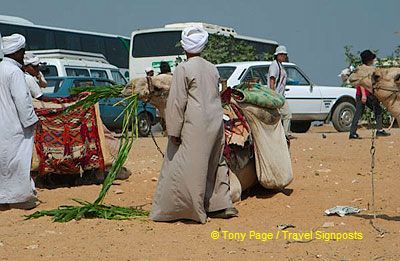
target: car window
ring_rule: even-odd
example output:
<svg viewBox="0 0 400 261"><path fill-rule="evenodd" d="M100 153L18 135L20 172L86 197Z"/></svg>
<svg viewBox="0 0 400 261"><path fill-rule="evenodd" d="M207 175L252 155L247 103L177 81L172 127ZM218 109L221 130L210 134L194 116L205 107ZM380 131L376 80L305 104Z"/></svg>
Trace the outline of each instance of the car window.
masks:
<svg viewBox="0 0 400 261"><path fill-rule="evenodd" d="M235 66L219 66L218 68L217 66L218 73L219 71L220 78L223 79L228 80L229 78L233 73L237 67Z"/></svg>
<svg viewBox="0 0 400 261"><path fill-rule="evenodd" d="M310 85L310 84L306 78L294 67L286 67L285 69L287 73L287 79L286 84L289 85Z"/></svg>
<svg viewBox="0 0 400 261"><path fill-rule="evenodd" d="M252 68L249 68L246 73L244 77L242 78L242 82L250 81L253 77L253 73Z"/></svg>
<svg viewBox="0 0 400 261"><path fill-rule="evenodd" d="M43 93L57 93L61 86L62 86L63 82L63 80L59 79L47 79L47 87L41 89Z"/></svg>
<svg viewBox="0 0 400 261"><path fill-rule="evenodd" d="M91 80L74 80L73 83L73 87L79 87L90 86L94 86L94 82Z"/></svg>
<svg viewBox="0 0 400 261"><path fill-rule="evenodd" d="M97 78L103 78L108 79L108 76L106 71L104 70L90 70L90 73L92 77Z"/></svg>
<svg viewBox="0 0 400 261"><path fill-rule="evenodd" d="M113 79L116 83L125 85L127 83L125 79L122 74L118 71L111 71L112 77Z"/></svg>
<svg viewBox="0 0 400 261"><path fill-rule="evenodd" d="M101 80L96 80L96 86L111 86L115 84L116 83L111 82L113 81Z"/></svg>
<svg viewBox="0 0 400 261"><path fill-rule="evenodd" d="M58 76L58 71L56 67L57 66L51 65L41 65L40 64L39 69L45 77L56 76Z"/></svg>
<svg viewBox="0 0 400 261"><path fill-rule="evenodd" d="M246 73L242 81L249 81L256 80L260 83L264 85L267 85L268 69L270 67L266 66L259 66L255 67L250 67Z"/></svg>
<svg viewBox="0 0 400 261"><path fill-rule="evenodd" d="M67 77L68 76L72 76L85 77L89 77L90 75L88 70L86 69L70 68L66 68Z"/></svg>

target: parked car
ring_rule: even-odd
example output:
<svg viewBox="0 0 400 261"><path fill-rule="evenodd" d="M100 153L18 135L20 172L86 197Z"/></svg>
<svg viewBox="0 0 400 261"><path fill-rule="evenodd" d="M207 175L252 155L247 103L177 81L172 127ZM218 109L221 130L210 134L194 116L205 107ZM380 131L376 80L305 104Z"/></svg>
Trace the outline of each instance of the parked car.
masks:
<svg viewBox="0 0 400 261"><path fill-rule="evenodd" d="M70 95L70 91L72 87L89 86L107 86L116 85L113 81L106 79L87 77L47 77L48 87L43 90L45 97L66 97ZM106 127L112 130L122 130L122 117L118 117L124 108L123 104L114 106L114 104L123 99L122 97L120 98L115 98L103 99L99 101L100 115L102 120ZM151 126L157 123L158 119L157 111L155 107L149 104L145 104L141 101L139 101L137 119L138 117L138 129L139 135L144 137L148 136L151 130Z"/></svg>
<svg viewBox="0 0 400 261"><path fill-rule="evenodd" d="M71 76L84 77L103 78L112 80L117 83L125 85L127 82L126 80L117 67L108 62L103 54L68 50L54 49L44 50L27 51L28 53L32 53L36 56L39 57L41 62L45 64L40 67L42 72L45 77L60 76Z"/></svg>
<svg viewBox="0 0 400 261"><path fill-rule="evenodd" d="M331 121L337 131L342 132L349 131L355 112L355 100L356 92L354 88L336 87L332 87L315 85L298 66L292 63L282 63L288 75L285 94L292 112L291 130L295 132L308 132L312 121L323 121L327 122ZM217 66L221 79L226 79L228 86L233 87L243 82L257 78L261 84L267 85L267 78L269 66L272 62L270 61L256 61L254 62L243 62L219 64Z"/></svg>

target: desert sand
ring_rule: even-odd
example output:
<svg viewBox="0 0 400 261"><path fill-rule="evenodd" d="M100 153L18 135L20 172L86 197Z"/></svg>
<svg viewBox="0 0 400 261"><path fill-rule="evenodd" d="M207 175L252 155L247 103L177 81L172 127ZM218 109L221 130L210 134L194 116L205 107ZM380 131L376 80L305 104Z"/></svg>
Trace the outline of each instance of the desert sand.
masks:
<svg viewBox="0 0 400 261"><path fill-rule="evenodd" d="M308 133L295 135L299 138L292 141L291 152L294 180L283 192L271 192L259 187L244 193L242 201L236 204L240 216L228 220L212 219L205 225L181 222L167 223L156 223L147 219L118 221L87 219L65 223L53 223L49 217L25 221L23 215L36 211L11 210L0 212L0 260L210 260L386 260L400 260L400 196L399 192L400 178L400 129L392 129L390 137L376 139L375 198L377 217L373 222L376 229L371 225L372 207L370 163L371 130L360 129L361 140L348 140L348 133L338 133L329 125L313 127ZM143 205L145 209L150 210L162 159L150 138L141 138L136 141L126 166L133 174L126 180L117 180L106 198L106 203L127 206ZM35 210L46 210L73 203L70 199L75 198L91 201L95 199L100 189L99 185L51 189L37 189L41 203ZM346 205L365 209L360 214L342 217L324 215L324 210L339 205ZM296 227L278 231L277 225L291 224ZM160 147L165 150L166 138L157 137ZM332 235L348 239L333 240ZM212 239L210 235L214 231L213 235L219 239Z"/></svg>

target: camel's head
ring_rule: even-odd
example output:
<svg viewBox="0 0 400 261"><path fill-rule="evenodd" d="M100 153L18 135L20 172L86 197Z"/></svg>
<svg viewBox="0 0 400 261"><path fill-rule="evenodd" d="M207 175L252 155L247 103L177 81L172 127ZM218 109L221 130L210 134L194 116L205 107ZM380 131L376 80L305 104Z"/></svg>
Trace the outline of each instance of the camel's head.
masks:
<svg viewBox="0 0 400 261"><path fill-rule="evenodd" d="M376 71L371 76L372 87L373 86L375 90L380 89L384 89L396 91L400 91L400 68L382 68L374 70Z"/></svg>
<svg viewBox="0 0 400 261"><path fill-rule="evenodd" d="M130 81L126 86L122 92L124 96L128 96L134 93L138 93L140 99L146 100L151 96L163 96L167 97L172 80L172 75L164 74L159 75L147 78L148 77L137 78Z"/></svg>
<svg viewBox="0 0 400 261"><path fill-rule="evenodd" d="M138 93L140 97L141 98L147 96L148 96L149 92L147 85L147 81L146 78L137 78L128 82L128 83L123 90L122 93L125 96L129 96L133 93Z"/></svg>
<svg viewBox="0 0 400 261"><path fill-rule="evenodd" d="M375 70L375 68L370 66L360 65L362 66L357 67L354 72L353 71L348 79L351 84L351 85L355 86L360 85L368 89L368 90L372 90L372 87L371 76Z"/></svg>
<svg viewBox="0 0 400 261"><path fill-rule="evenodd" d="M400 68L381 68L376 70L372 73L371 78L374 94L378 99L380 101L384 104L387 109L393 116L397 118L398 122L400 122Z"/></svg>

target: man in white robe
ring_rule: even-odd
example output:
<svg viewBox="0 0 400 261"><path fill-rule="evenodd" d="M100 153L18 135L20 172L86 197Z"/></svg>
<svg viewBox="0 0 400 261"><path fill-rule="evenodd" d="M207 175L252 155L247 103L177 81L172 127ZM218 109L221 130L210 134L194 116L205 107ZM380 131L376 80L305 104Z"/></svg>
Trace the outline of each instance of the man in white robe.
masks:
<svg viewBox="0 0 400 261"><path fill-rule="evenodd" d="M207 217L224 218L229 218L237 215L238 211L233 207L229 187L228 167L223 157L224 138L223 113L218 89L219 75L215 66L199 56L207 42L208 36L207 32L200 28L191 27L183 30L181 43L186 53L188 60L178 65L174 73L166 108L166 122L169 139L152 207L150 218L155 221L169 221L187 219L206 224Z"/></svg>
<svg viewBox="0 0 400 261"><path fill-rule="evenodd" d="M40 59L36 56L31 53L26 53L24 57L24 64L23 68L25 72L25 79L30 91L32 98L38 99L40 100L43 95L43 93L41 89L42 86L47 87L47 83L40 71L39 69Z"/></svg>
<svg viewBox="0 0 400 261"><path fill-rule="evenodd" d="M4 56L3 60L0 64L0 117L1 121L0 130L0 209L15 208L30 209L36 206L36 200L34 186L30 176L30 171L33 145L34 141L34 126L38 119L34 111L29 90L25 81L24 73L21 68L22 67L25 50L25 37L16 33L7 37L3 37L0 46Z"/></svg>

